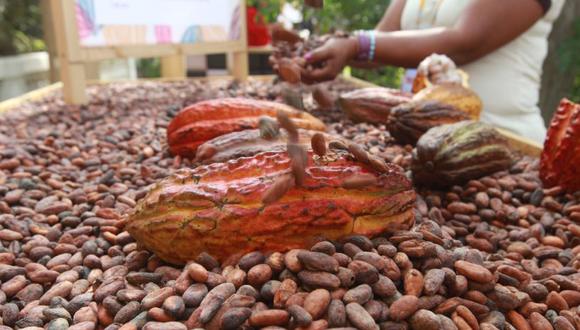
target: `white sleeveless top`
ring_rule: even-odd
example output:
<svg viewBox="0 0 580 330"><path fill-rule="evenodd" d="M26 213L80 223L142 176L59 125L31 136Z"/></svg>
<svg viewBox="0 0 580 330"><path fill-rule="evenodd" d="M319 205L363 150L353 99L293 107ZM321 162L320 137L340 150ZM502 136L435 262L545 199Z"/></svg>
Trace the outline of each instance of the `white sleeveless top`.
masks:
<svg viewBox="0 0 580 330"><path fill-rule="evenodd" d="M469 64L459 67L469 74L469 86L482 98L483 106L481 121L509 130L540 143L544 142L546 130L538 104L543 62L548 52L548 38L553 23L559 15L565 0L552 0L551 8L542 18L523 34L509 43L489 54ZM401 25L402 30L413 30L434 27L453 27L465 9L473 0L407 0L402 16Z"/></svg>

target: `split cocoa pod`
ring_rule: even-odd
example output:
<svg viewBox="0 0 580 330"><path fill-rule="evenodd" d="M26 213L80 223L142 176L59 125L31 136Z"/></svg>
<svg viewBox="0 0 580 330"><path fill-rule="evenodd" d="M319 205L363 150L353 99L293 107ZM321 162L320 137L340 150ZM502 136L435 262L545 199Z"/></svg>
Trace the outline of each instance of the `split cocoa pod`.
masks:
<svg viewBox="0 0 580 330"><path fill-rule="evenodd" d="M547 133L547 136L541 156L540 167L540 176L545 186L550 187L558 185L571 193L573 193L580 190L580 173L578 170L580 162L580 105L572 102L566 99L563 99L554 115Z"/></svg>
<svg viewBox="0 0 580 330"><path fill-rule="evenodd" d="M421 62L418 67L416 76L413 82L413 101L436 101L453 106L469 115L470 119L475 120L479 119L482 108L482 101L474 91L469 88L467 73L457 68L454 62L448 57L444 55L432 54Z"/></svg>
<svg viewBox="0 0 580 330"><path fill-rule="evenodd" d="M252 129L226 134L215 138L206 142L199 147L195 160L203 164L209 164L218 162L222 162L241 157L250 157L262 152L271 151L285 151L289 139L288 132L281 128L276 135L271 137L266 136L258 129ZM337 137L318 131L298 129L298 139L297 143L306 146L310 146L312 137L320 133L327 140L338 140L342 141L342 137Z"/></svg>
<svg viewBox="0 0 580 330"><path fill-rule="evenodd" d="M352 234L375 236L384 232L408 229L414 223L413 209L415 194L411 184L400 167L382 162L367 154L363 162L349 152L330 148L338 143L328 143L329 151L322 158L308 150L301 185L296 184L292 172L292 162L288 152L265 152L249 157L238 158L227 162L200 166L193 169L181 169L171 176L159 182L138 204L128 219L126 230L143 246L164 260L174 264L183 264L203 251L223 260L232 255L257 250L267 252L309 247L319 237L335 239Z"/></svg>
<svg viewBox="0 0 580 330"><path fill-rule="evenodd" d="M442 84L433 85L422 90L413 96L412 101L436 101L453 106L467 114L471 119L478 120L482 109L482 102L478 95L474 91L459 84L447 83Z"/></svg>
<svg viewBox="0 0 580 330"><path fill-rule="evenodd" d="M224 98L199 102L184 108L169 124L167 130L167 141L172 154L189 158L194 157L198 147L205 142L219 136L233 132L258 128L260 118L264 115L275 119L278 112L282 112L292 119L296 126L300 128L321 131L326 130L323 122L311 115L287 105L275 102L242 98Z"/></svg>
<svg viewBox="0 0 580 330"><path fill-rule="evenodd" d="M463 184L473 179L477 179L495 172L509 169L514 161L508 142L501 134L490 125L478 122L467 121L444 125L435 127L426 132L418 141L412 155L412 170L414 183L431 187L442 188L457 184Z"/></svg>
<svg viewBox="0 0 580 330"><path fill-rule="evenodd" d="M387 125L390 134L401 144L406 144L415 145L418 139L426 132L430 129L436 126L464 121L470 119L468 115L464 112L459 110L453 106L436 101L416 101L402 104L392 109Z"/></svg>
<svg viewBox="0 0 580 330"><path fill-rule="evenodd" d="M364 122L380 124L385 124L387 121L393 108L401 104L411 101L411 94L394 89L379 87L369 87L351 91L341 95L339 99L339 104L342 110L349 118L355 122Z"/></svg>

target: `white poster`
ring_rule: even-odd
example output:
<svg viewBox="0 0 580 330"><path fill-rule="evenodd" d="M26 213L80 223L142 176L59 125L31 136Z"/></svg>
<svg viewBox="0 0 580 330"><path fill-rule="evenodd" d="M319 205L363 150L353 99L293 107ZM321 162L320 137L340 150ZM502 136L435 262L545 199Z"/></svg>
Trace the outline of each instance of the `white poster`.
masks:
<svg viewBox="0 0 580 330"><path fill-rule="evenodd" d="M82 46L100 46L184 43L213 42L236 40L240 39L240 14L239 10L240 0L76 0L77 23L80 41Z"/></svg>

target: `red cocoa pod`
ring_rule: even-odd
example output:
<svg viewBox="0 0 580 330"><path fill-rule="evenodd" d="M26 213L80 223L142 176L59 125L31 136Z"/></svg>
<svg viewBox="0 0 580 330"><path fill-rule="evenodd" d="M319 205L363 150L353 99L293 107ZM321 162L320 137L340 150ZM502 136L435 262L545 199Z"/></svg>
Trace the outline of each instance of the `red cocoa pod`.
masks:
<svg viewBox="0 0 580 330"><path fill-rule="evenodd" d="M389 314L392 319L396 321L401 321L406 319L416 312L418 308L419 304L419 300L416 296L412 295L406 295L394 301L391 305L389 310Z"/></svg>
<svg viewBox="0 0 580 330"><path fill-rule="evenodd" d="M355 174L345 179L342 184L342 187L346 189L360 189L369 186L375 185L379 182L376 177L370 174Z"/></svg>
<svg viewBox="0 0 580 330"><path fill-rule="evenodd" d="M261 202L265 204L270 204L282 198L295 184L295 177L288 175L283 175L276 179L269 189L265 192Z"/></svg>
<svg viewBox="0 0 580 330"><path fill-rule="evenodd" d="M293 119L297 126L309 129L324 130L324 124L319 120L304 112L299 111L289 106L279 103L243 98L224 98L204 101L191 105L182 110L169 124L167 128L167 141L172 153L186 157L194 156L198 146L205 142L221 135L250 128L258 128L259 118L263 116L276 117L277 113L282 113Z"/></svg>

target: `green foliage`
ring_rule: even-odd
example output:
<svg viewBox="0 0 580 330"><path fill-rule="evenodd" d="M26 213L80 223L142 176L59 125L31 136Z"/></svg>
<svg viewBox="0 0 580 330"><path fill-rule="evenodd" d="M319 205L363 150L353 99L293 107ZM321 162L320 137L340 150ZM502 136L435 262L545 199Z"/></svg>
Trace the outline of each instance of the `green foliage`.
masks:
<svg viewBox="0 0 580 330"><path fill-rule="evenodd" d="M277 17L279 14L281 6L282 5L281 0L247 0L247 6L252 7L256 7L259 11L261 15L264 19L266 23L271 23L275 22Z"/></svg>
<svg viewBox="0 0 580 330"><path fill-rule="evenodd" d="M161 69L160 60L157 58L147 58L145 59L139 59L137 62L137 71L138 77L143 78L155 78L161 76Z"/></svg>
<svg viewBox="0 0 580 330"><path fill-rule="evenodd" d="M28 52L45 50L45 44L42 39L42 33L41 14L39 4L39 0L0 0L0 55L10 55Z"/></svg>
<svg viewBox="0 0 580 330"><path fill-rule="evenodd" d="M574 22L573 35L562 43L558 49L558 55L560 63L560 72L563 73L572 71L575 76L575 81L569 98L576 102L580 102L580 62L579 58L580 50L580 18L576 18Z"/></svg>

